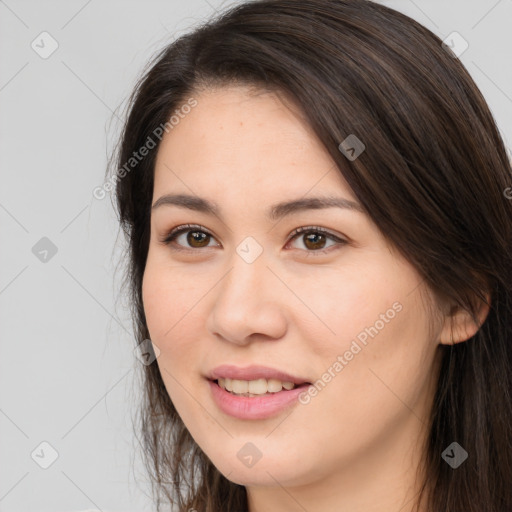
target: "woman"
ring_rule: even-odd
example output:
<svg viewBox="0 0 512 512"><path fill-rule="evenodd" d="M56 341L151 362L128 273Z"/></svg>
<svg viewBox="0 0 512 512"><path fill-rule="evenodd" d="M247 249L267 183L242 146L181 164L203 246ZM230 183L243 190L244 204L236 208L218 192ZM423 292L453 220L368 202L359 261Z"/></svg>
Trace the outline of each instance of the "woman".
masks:
<svg viewBox="0 0 512 512"><path fill-rule="evenodd" d="M143 368L145 397L140 426L158 508L173 503L179 511L397 511L502 512L512 510L512 377L512 205L505 192L512 184L512 172L501 137L485 101L462 64L438 37L405 15L365 0L263 0L240 5L167 46L156 58L133 92L128 119L114 160L117 206L128 241L129 280L137 342L154 352Z"/></svg>

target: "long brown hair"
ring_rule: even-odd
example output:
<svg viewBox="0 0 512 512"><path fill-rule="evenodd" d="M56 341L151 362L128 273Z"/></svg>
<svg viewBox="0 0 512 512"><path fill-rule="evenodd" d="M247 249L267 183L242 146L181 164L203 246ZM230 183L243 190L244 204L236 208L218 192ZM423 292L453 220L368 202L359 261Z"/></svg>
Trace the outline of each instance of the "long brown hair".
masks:
<svg viewBox="0 0 512 512"><path fill-rule="evenodd" d="M170 117L200 91L213 85L246 84L281 92L294 99L357 197L379 229L415 267L432 290L470 312L476 320L476 302L490 296L490 312L475 336L463 343L440 346L442 363L429 426L429 434L422 472L423 487L416 505L426 502L427 510L453 512L512 512L512 202L505 191L512 186L512 172L504 144L485 100L461 62L429 30L403 14L367 0L261 0L240 4L171 43L157 55L137 84L129 102L129 115L111 165L117 209L128 244L128 268L126 276L138 344L149 337L143 306L141 286L149 244L154 165L162 128L171 129ZM144 393L139 425L146 464L151 476L157 509L173 502L179 511L231 512L247 510L246 488L231 482L220 473L192 439L169 398L156 363L143 367ZM455 440L470 454L467 460L454 471L440 455ZM338 146L352 133L367 146L356 160L347 159ZM134 164L132 154L147 144L150 137L157 145Z"/></svg>

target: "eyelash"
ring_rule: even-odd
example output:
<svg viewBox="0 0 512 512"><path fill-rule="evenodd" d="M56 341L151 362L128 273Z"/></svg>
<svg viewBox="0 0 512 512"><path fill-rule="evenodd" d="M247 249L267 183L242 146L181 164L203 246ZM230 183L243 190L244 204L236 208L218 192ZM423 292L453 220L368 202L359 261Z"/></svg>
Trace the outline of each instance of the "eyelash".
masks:
<svg viewBox="0 0 512 512"><path fill-rule="evenodd" d="M206 234L214 238L214 237L207 229L200 225L195 225L187 224L175 227L160 241L166 245L169 245L180 235L189 231L198 231ZM300 227L296 229L291 233L289 242L293 240L301 234L322 233L336 242L340 245L344 245L348 243L347 241L335 235L324 228L317 226L309 226L305 227ZM309 255L322 255L328 253L333 246L331 246L325 249L313 250L304 250ZM172 247L173 250L182 251L196 251L201 248L185 248L181 246L179 247Z"/></svg>

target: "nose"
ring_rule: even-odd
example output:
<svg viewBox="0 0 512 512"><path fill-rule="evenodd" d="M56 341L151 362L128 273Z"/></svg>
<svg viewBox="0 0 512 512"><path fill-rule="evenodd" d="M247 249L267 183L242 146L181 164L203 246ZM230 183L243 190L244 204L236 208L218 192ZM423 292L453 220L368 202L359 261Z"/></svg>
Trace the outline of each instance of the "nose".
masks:
<svg viewBox="0 0 512 512"><path fill-rule="evenodd" d="M246 345L257 339L278 339L284 336L287 327L286 308L286 289L276 276L267 266L267 262L263 254L255 261L249 264L237 254L230 260L232 264L230 269L214 289L217 293L208 317L207 324L208 330L221 339L239 345Z"/></svg>

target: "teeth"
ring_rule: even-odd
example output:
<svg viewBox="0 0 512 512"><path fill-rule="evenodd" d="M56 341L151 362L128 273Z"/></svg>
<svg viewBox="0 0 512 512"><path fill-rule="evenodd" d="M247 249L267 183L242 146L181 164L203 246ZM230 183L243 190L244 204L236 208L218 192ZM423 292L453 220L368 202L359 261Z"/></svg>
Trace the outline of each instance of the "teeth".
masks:
<svg viewBox="0 0 512 512"><path fill-rule="evenodd" d="M267 393L276 393L282 391L283 387L286 390L290 390L294 388L295 384L291 382L284 382L274 379L259 379L250 381L224 378L219 378L218 383L220 387L237 395L250 396L254 396L263 395Z"/></svg>
<svg viewBox="0 0 512 512"><path fill-rule="evenodd" d="M249 382L247 381L233 379L232 382L232 391L235 393L240 394L247 393L249 390Z"/></svg>
<svg viewBox="0 0 512 512"><path fill-rule="evenodd" d="M253 380L248 382L248 392L252 394L263 394L267 393L268 390L267 385L267 380L265 379L259 379L257 380Z"/></svg>
<svg viewBox="0 0 512 512"><path fill-rule="evenodd" d="M267 383L268 391L271 392L278 392L282 390L282 382L274 379L268 379Z"/></svg>

